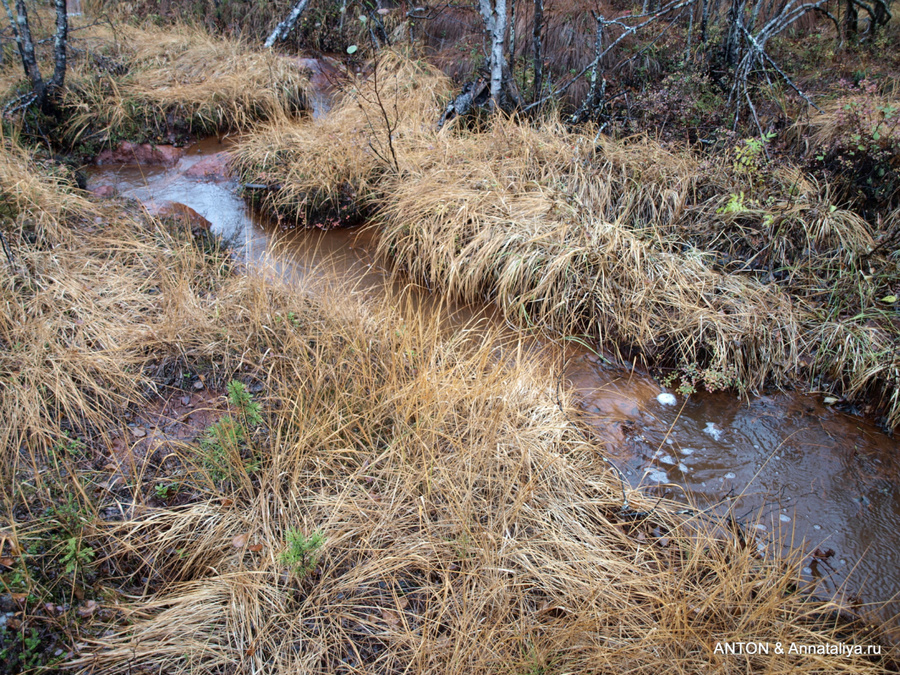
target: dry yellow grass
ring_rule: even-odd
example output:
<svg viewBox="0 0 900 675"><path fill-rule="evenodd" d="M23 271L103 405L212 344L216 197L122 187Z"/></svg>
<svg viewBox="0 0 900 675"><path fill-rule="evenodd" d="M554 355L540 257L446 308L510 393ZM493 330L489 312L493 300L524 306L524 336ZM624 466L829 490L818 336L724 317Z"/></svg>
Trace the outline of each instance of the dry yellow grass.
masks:
<svg viewBox="0 0 900 675"><path fill-rule="evenodd" d="M316 217L320 211L365 210L382 194L382 183L392 161L385 120L378 102L380 97L394 132L393 148L402 156L427 138L436 118L434 114L450 94L453 85L437 69L423 61L410 59L397 52L385 51L377 64L378 86L376 90L373 78L361 79L353 86L348 86L325 118L313 124L300 124L297 120L279 119L275 124L263 124L243 135L237 150L237 167L251 182L276 184L281 188L266 195L266 206L284 215L303 221Z"/></svg>
<svg viewBox="0 0 900 675"><path fill-rule="evenodd" d="M715 372L737 371L739 386L752 390L767 382L784 385L822 375L847 397L868 395L893 429L900 421L900 404L891 394L900 381L886 356L900 341L896 328L878 312L875 283L861 295L854 285L875 242L874 232L859 216L835 206L827 186L817 184L796 167L769 165L757 140L742 141L721 158L710 160L642 138L618 141L550 123L535 127L497 119L479 131L452 127L438 132L435 124L449 87L445 76L392 52L378 64L379 89L372 78L359 82L322 123L283 120L245 135L238 147L238 166L247 180L275 186L265 197L266 205L285 216L327 225L340 224L340 216L357 208L374 216L381 229L381 247L403 268L435 288L470 301L493 300L517 323L584 332L612 347L640 350L651 363L696 363ZM853 338L839 350L834 340L822 340L822 325L838 321L850 322L852 335L874 320L884 349L868 351L869 342ZM393 154L389 154L387 128L391 127Z"/></svg>
<svg viewBox="0 0 900 675"><path fill-rule="evenodd" d="M797 590L798 562L760 555L726 524L677 513L681 506L629 490L625 509L619 480L570 420L566 397L557 400L549 370L540 360L479 330L448 333L433 319L405 315L389 305L361 304L340 290L316 298L266 279L231 274L223 259L200 248L188 233L111 208L85 223L72 216L57 226L78 227L78 235L41 249L11 235L28 275L3 268L2 342L21 344L22 355L4 351L1 414L6 422L2 531L36 598L46 583L75 586L89 572L93 618L61 617L51 624L79 634L69 668L77 672L258 673L408 672L417 673L570 672L882 672L885 664L862 657L777 655L733 658L714 654L716 641L873 644L877 636L848 621L837 604L814 601ZM123 414L153 396L156 375L174 362L203 373L208 387L232 378L259 382L262 424L250 424L224 465L211 468L209 446L189 440L170 445L165 458L134 452L128 480L118 484L106 431L126 436ZM321 554L304 577L282 560L290 530L324 535ZM62 428L77 430L87 458L79 461L42 441ZM61 546L69 540L95 553L77 572L62 571ZM180 507L153 501L159 481L177 481L186 499ZM53 506L66 500L82 515L65 520ZM22 405L26 384L38 389L45 398ZM31 625L47 626L36 611Z"/></svg>
<svg viewBox="0 0 900 675"><path fill-rule="evenodd" d="M307 75L292 58L257 49L240 40L214 36L194 27L140 28L119 24L114 31L104 27L94 27L88 34L78 34L75 41L82 52L67 80L68 88L64 101L67 111L67 134L71 142L104 140L109 137L143 137L156 135L162 140L176 132L210 133L243 127L258 119L271 119L301 111L306 105Z"/></svg>
<svg viewBox="0 0 900 675"><path fill-rule="evenodd" d="M66 168L51 161L38 164L32 153L26 150L12 137L0 131L0 208L7 223L28 227L33 233L52 237L65 235L65 229L58 227L60 223L69 218L85 218L93 214L93 205L76 191L73 178Z"/></svg>
<svg viewBox="0 0 900 675"><path fill-rule="evenodd" d="M616 197L615 168L603 154L594 165L588 137L563 134L557 127L534 130L510 122L495 124L490 131L462 139L446 138L439 156L448 162L409 170L383 205L382 249L391 252L412 275L471 301L484 297L494 298L510 318L549 326L558 331L578 330L597 337L603 344L632 346L651 358L706 363L715 369L737 368L746 387L756 387L768 378L784 378L796 359L800 333L796 315L787 296L748 280L711 271L700 256L661 250L652 223L677 216L682 198L670 187L671 199L651 199L653 185Z"/></svg>

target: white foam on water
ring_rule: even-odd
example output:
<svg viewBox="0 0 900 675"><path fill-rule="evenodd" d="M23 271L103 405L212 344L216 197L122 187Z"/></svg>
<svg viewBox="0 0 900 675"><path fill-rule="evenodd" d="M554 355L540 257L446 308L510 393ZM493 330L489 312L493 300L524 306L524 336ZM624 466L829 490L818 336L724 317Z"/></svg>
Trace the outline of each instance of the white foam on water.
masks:
<svg viewBox="0 0 900 675"><path fill-rule="evenodd" d="M657 400L660 404L665 405L676 405L677 401L676 397L672 394L667 392L663 392L657 396Z"/></svg>
<svg viewBox="0 0 900 675"><path fill-rule="evenodd" d="M650 469L645 472L645 477L649 479L650 481L660 483L668 482L669 478L666 472L664 471L654 469Z"/></svg>
<svg viewBox="0 0 900 675"><path fill-rule="evenodd" d="M703 430L703 432L710 436L715 440L720 440L724 431L713 422L709 422Z"/></svg>

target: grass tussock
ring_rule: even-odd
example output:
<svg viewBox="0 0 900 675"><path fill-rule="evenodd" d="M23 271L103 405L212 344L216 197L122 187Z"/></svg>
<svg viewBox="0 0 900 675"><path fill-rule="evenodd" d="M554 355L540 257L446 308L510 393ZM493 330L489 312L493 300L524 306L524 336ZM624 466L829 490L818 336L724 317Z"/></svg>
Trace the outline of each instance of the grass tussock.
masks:
<svg viewBox="0 0 900 675"><path fill-rule="evenodd" d="M399 158L426 138L436 119L435 113L451 94L452 84L437 69L422 60L409 59L397 52L385 51L378 61L374 78L361 79L346 90L325 118L312 125L286 120L261 126L243 136L236 151L236 167L249 182L261 182L277 188L264 196L264 206L283 217L303 224L338 225L353 221L373 207L382 194L382 186L393 162L392 148ZM393 141L388 143L387 124L393 132Z"/></svg>
<svg viewBox="0 0 900 675"><path fill-rule="evenodd" d="M27 273L3 267L2 372L6 381L0 405L6 425L0 580L20 609L0 636L12 664L66 665L77 672L352 672L481 673L501 670L579 672L692 672L713 666L718 672L883 672L884 664L859 655L723 657L712 652L717 640L869 644L876 638L834 604L815 601L799 591L798 563L764 556L726 528L675 513L675 506L630 490L625 508L621 484L569 418L567 399L556 400L545 365L482 331L445 332L431 319L409 316L392 307L359 304L344 292L315 298L262 278L231 274L223 257L186 231L110 209L88 222L67 221L79 234L44 249L14 240ZM170 420L141 433L148 409L197 392L193 382L221 398L190 414L217 412L208 429L195 436L166 436Z"/></svg>
<svg viewBox="0 0 900 675"><path fill-rule="evenodd" d="M524 323L547 325L558 331L581 330L607 343L628 345L648 355L687 363L704 362L718 371L736 368L747 387L757 386L794 360L799 329L788 298L750 281L721 274L708 268L699 255L681 255L661 250L647 224L672 219L683 206L674 190L669 195L631 189L615 197L618 167L602 160L593 166L588 138L568 137L556 126L535 130L511 123L494 125L492 131L463 139L446 139L446 151L459 158L442 167L423 165L418 174L399 182L382 211L385 223L381 245L415 275L471 301L487 297L496 300L509 317Z"/></svg>
<svg viewBox="0 0 900 675"><path fill-rule="evenodd" d="M795 124L795 133L801 134L805 131L810 132L810 158L831 176L843 199L856 206L860 211L885 214L900 203L900 101L900 93L895 86L880 88L874 80L863 80L855 85L846 83L842 95L824 104L822 112L813 116L808 122Z"/></svg>
<svg viewBox="0 0 900 675"><path fill-rule="evenodd" d="M712 655L713 642L761 632L782 642L836 639L835 607L812 603L793 590L798 568L762 560L728 538L698 535L661 505L646 522L622 517L619 486L540 384L539 372L524 364L497 368L491 341L439 340L433 327L406 323L389 311L324 317L318 305L296 302L290 329L265 314L274 307L255 305L263 340L282 356L269 365L265 428L254 440L262 462L248 471L237 463L229 485L218 483L219 497L99 527L99 538L110 542L108 565L151 580L163 589L150 600L118 607L127 626L93 643L76 663L91 672L119 673L138 667L205 674L226 667L242 672L351 672L482 673L543 667L568 672L653 672L693 672L712 663L722 672L745 672L746 664ZM286 561L292 531L324 539L311 564L299 570ZM749 664L773 672L816 670L821 662L781 656ZM837 658L826 665L835 672L876 672L880 665ZM632 493L632 508L654 510L652 501ZM258 301L260 290L244 286L244 293Z"/></svg>
<svg viewBox="0 0 900 675"><path fill-rule="evenodd" d="M4 218L4 231L23 227L32 239L48 237L52 240L66 233L58 224L68 219L84 219L92 215L94 206L76 192L74 178L65 166L49 161L40 161L12 137L0 132L0 211Z"/></svg>
<svg viewBox="0 0 900 675"><path fill-rule="evenodd" d="M54 239L35 237L27 214L19 227L5 231L14 262L3 266L0 275L3 311L0 315L0 369L5 383L0 392L0 410L5 421L0 431L4 462L16 463L19 449L38 446L45 452L59 445L71 433L95 436L118 424L119 412L142 402L154 386L142 371L164 351L167 359L178 359L191 345L173 334L167 325L156 322L165 316L166 302L180 300L182 314L193 301L179 265L166 269L160 262L178 246L155 228L143 226L138 219L124 221L115 208L95 208L90 221L76 221L80 236L73 236L68 224L57 222ZM63 212L66 194L59 194L59 212ZM169 347L161 350L159 342L164 341Z"/></svg>
<svg viewBox="0 0 900 675"><path fill-rule="evenodd" d="M265 197L266 205L288 218L326 226L346 224L341 215L358 211L374 213L381 227L381 247L417 278L466 301L494 300L516 323L585 332L609 345L642 352L652 364L697 365L708 373L708 382L755 390L766 382L784 386L802 378L850 397L867 397L892 429L900 422L900 408L891 393L900 384L890 358L900 340L900 329L880 298L893 294L897 261L884 242L890 228L879 232L857 214L837 207L830 189L794 166L768 160L764 141L740 138L714 160L644 138L616 140L566 128L552 122L536 127L498 119L483 129L435 129L448 81L438 73L393 54L378 64L380 89L372 78L362 81L322 123L295 122L261 127L243 139L237 150L239 167L247 180L277 187ZM824 326L846 326L843 337L823 339Z"/></svg>
<svg viewBox="0 0 900 675"><path fill-rule="evenodd" d="M307 76L292 58L253 48L241 40L212 35L194 27L141 28L120 24L114 30L97 27L77 39L80 56L67 79L68 89L65 99L67 136L72 143L104 143L120 138L173 142L185 134L197 135L244 127L255 121L294 113L306 107Z"/></svg>

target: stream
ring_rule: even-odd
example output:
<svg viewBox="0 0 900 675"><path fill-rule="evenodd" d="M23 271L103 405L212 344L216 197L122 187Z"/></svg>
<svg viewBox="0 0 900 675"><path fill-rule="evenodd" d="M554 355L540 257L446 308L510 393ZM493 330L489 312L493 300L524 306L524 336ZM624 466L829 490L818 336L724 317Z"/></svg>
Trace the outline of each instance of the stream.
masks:
<svg viewBox="0 0 900 675"><path fill-rule="evenodd" d="M799 548L804 554L803 575L819 596L845 596L854 604L885 603L879 616L895 625L900 606L900 445L871 422L824 404L822 396L782 391L745 400L724 393L669 397L645 370L617 365L583 347L550 345L551 357L565 364L565 381L607 457L619 466L631 484L675 498L688 494L694 503L722 514L730 507L735 516L750 523L761 551L771 544ZM212 231L230 243L243 263L305 285L327 277L351 281L355 292L382 297L392 278L387 264L375 257L376 235L370 230L284 231L251 212L239 195L239 184L225 170L226 147L213 137L188 148L174 164L149 166L111 157L103 165L89 168L88 188L103 196L116 194L141 201L152 213L167 213L173 203L187 206L189 217L209 221ZM514 329L505 327L495 308L453 307L421 289L413 298L422 311L441 311L459 326L477 317L516 336Z"/></svg>

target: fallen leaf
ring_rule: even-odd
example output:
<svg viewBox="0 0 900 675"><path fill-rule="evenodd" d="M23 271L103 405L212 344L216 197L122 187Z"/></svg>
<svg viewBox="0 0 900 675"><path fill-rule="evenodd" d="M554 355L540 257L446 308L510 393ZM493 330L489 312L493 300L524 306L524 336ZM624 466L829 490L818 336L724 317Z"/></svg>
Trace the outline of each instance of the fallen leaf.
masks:
<svg viewBox="0 0 900 675"><path fill-rule="evenodd" d="M247 545L250 537L250 533L246 533L233 537L232 543L235 548L242 548Z"/></svg>
<svg viewBox="0 0 900 675"><path fill-rule="evenodd" d="M264 545L260 544L255 544L248 547L248 550L255 553L262 551Z"/></svg>
<svg viewBox="0 0 900 675"><path fill-rule="evenodd" d="M10 593L12 600L18 604L24 604L27 600L28 594L26 593Z"/></svg>
<svg viewBox="0 0 900 675"><path fill-rule="evenodd" d="M381 612L382 618L388 625L392 627L396 627L400 623L400 619L397 613L387 609L382 609Z"/></svg>
<svg viewBox="0 0 900 675"><path fill-rule="evenodd" d="M194 382L193 387L196 390L201 390L205 387L202 381L198 380L198 381Z"/></svg>
<svg viewBox="0 0 900 675"><path fill-rule="evenodd" d="M225 507L232 506L234 502L232 501L234 500L226 498L222 500L221 504Z"/></svg>
<svg viewBox="0 0 900 675"><path fill-rule="evenodd" d="M4 566L10 568L12 568L14 564L14 559L11 557L3 557L5 558L0 558L0 566Z"/></svg>
<svg viewBox="0 0 900 675"><path fill-rule="evenodd" d="M92 616L100 608L97 602L93 600L90 600L76 610L79 617L83 618L87 618Z"/></svg>
<svg viewBox="0 0 900 675"><path fill-rule="evenodd" d="M131 429L131 433L136 437L141 438L145 436L146 436L146 431L144 429L139 427L136 427Z"/></svg>
<svg viewBox="0 0 900 675"><path fill-rule="evenodd" d="M399 599L398 605L401 610L406 609L409 604L409 602L407 598L403 597Z"/></svg>

